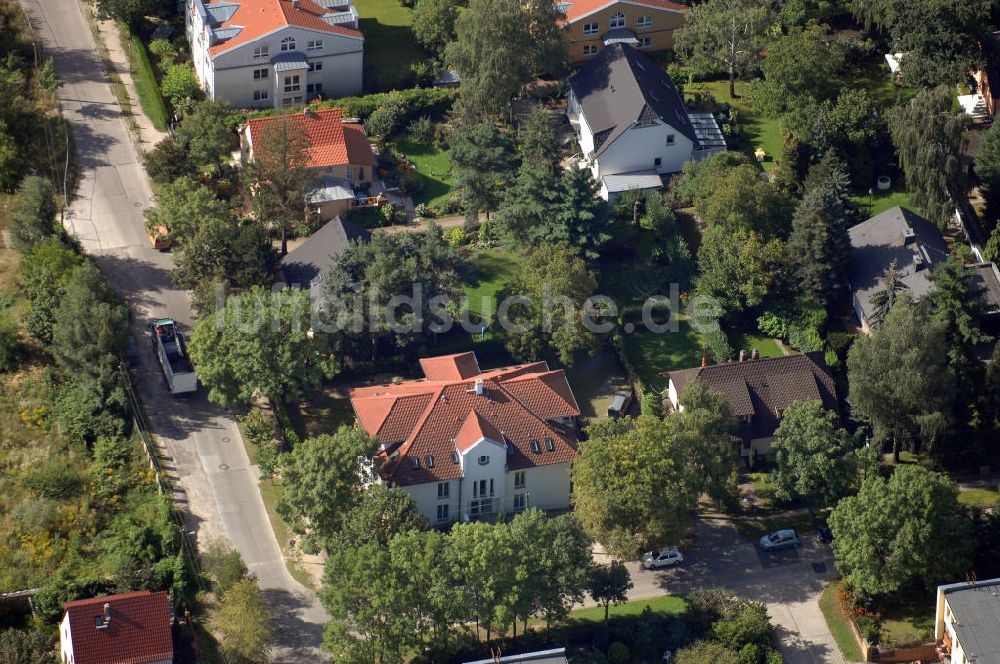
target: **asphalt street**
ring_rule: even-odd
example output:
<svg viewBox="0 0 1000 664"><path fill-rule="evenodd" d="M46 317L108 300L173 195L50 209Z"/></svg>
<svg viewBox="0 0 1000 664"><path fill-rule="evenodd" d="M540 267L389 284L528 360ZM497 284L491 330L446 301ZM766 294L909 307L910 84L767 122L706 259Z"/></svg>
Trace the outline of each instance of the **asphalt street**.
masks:
<svg viewBox="0 0 1000 664"><path fill-rule="evenodd" d="M234 421L223 410L207 402L203 392L189 398L174 398L167 392L143 326L152 317L176 318L184 331L190 331L192 312L189 294L170 285L171 255L153 250L144 229L143 211L152 205L152 191L112 91L78 0L22 0L46 55L53 57L60 82L59 99L71 128L79 177L65 223L90 256L95 258L112 285L128 299L133 315L132 326L138 349L137 388L146 405L151 428L164 453L165 463L178 488L174 497L186 511L187 529L202 543L217 536L227 539L240 553L257 578L276 617L275 659L279 662L316 661L324 657L319 649L326 616L313 593L294 580L285 567L261 498L254 473Z"/></svg>

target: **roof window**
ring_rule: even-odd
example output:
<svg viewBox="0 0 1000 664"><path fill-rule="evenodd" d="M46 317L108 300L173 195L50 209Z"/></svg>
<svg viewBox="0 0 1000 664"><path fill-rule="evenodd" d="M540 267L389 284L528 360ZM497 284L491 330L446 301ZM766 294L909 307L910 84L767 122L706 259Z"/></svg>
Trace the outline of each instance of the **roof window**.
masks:
<svg viewBox="0 0 1000 664"><path fill-rule="evenodd" d="M433 468L434 466L434 459L433 455L426 455L424 459L425 465L429 468Z"/></svg>
<svg viewBox="0 0 1000 664"><path fill-rule="evenodd" d="M533 453L538 454L541 452L539 441L533 438L530 442L530 446Z"/></svg>
<svg viewBox="0 0 1000 664"><path fill-rule="evenodd" d="M555 449L554 440L551 438L546 437L544 441L547 449L549 451L554 451Z"/></svg>

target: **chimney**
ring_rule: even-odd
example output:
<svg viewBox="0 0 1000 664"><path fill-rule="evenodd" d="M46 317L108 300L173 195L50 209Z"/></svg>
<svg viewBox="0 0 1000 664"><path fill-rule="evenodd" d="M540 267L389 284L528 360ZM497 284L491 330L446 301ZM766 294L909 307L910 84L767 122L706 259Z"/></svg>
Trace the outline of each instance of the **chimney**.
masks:
<svg viewBox="0 0 1000 664"><path fill-rule="evenodd" d="M907 225L904 230L904 235L903 233L904 241L904 245L909 245L913 243L915 239L915 231L911 226Z"/></svg>
<svg viewBox="0 0 1000 664"><path fill-rule="evenodd" d="M106 629L110 626L111 620L111 604L106 602L103 605L103 616L95 616L95 629Z"/></svg>
<svg viewBox="0 0 1000 664"><path fill-rule="evenodd" d="M754 348L751 353L751 359L754 360L759 359L759 355L758 350Z"/></svg>
<svg viewBox="0 0 1000 664"><path fill-rule="evenodd" d="M739 352L739 362L744 362L746 358L746 351L742 349Z"/></svg>
<svg viewBox="0 0 1000 664"><path fill-rule="evenodd" d="M701 367L704 368L707 366L707 355L703 353L701 364Z"/></svg>
<svg viewBox="0 0 1000 664"><path fill-rule="evenodd" d="M484 396L484 381L481 379L477 379L475 382L475 392L477 396Z"/></svg>

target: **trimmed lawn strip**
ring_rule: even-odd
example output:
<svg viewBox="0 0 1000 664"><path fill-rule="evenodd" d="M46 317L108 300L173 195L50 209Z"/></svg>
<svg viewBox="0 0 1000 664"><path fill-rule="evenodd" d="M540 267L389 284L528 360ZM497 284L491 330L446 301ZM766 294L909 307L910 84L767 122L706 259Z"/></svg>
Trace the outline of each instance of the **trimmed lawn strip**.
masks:
<svg viewBox="0 0 1000 664"><path fill-rule="evenodd" d="M845 660L849 662L858 662L864 659L846 618L842 612L837 597L838 582L831 582L825 589L820 599L819 604L832 635Z"/></svg>
<svg viewBox="0 0 1000 664"><path fill-rule="evenodd" d="M470 313L482 316L486 313L495 314L498 304L495 297L497 292L503 288L519 269L518 257L500 248L474 250L470 256L470 263L475 267L475 272L470 280L470 285L466 287L465 293L468 298L468 305ZM492 308L492 312L487 312L486 308ZM484 303L484 298L491 298L492 302L488 299Z"/></svg>
<svg viewBox="0 0 1000 664"><path fill-rule="evenodd" d="M961 504L974 507L987 508L995 506L1000 500L1000 493L994 490L983 488L975 488L959 492L958 500Z"/></svg>
<svg viewBox="0 0 1000 664"><path fill-rule="evenodd" d="M395 141L398 150L410 160L421 177L423 186L413 197L414 205L423 203L429 206L441 206L446 202L452 191L453 185L450 160L446 151L438 149L432 143L418 142L406 137L398 137Z"/></svg>
<svg viewBox="0 0 1000 664"><path fill-rule="evenodd" d="M165 131L170 117L145 45L139 36L131 32L126 24L119 22L118 26L124 47L127 53L130 67L142 110L158 131Z"/></svg>
<svg viewBox="0 0 1000 664"><path fill-rule="evenodd" d="M739 333L731 337L731 343L737 355L740 349L746 350L748 358L751 354L752 349L756 349L759 353L759 357L764 358L779 357L784 355L781 349L773 338L757 335L745 333Z"/></svg>
<svg viewBox="0 0 1000 664"><path fill-rule="evenodd" d="M416 41L413 34L411 10L400 5L397 0L358 0L355 4L359 17L359 28L365 39L363 58L364 88L366 92L379 92L410 87L412 82L411 65L428 60L428 55Z"/></svg>
<svg viewBox="0 0 1000 664"><path fill-rule="evenodd" d="M643 600L636 600L610 607L609 618L640 615L647 606L655 613L667 613L677 615L683 614L686 610L687 606L685 599L681 597L667 595ZM598 606L574 610L570 612L568 619L571 622L584 622L603 623L604 617L604 607Z"/></svg>

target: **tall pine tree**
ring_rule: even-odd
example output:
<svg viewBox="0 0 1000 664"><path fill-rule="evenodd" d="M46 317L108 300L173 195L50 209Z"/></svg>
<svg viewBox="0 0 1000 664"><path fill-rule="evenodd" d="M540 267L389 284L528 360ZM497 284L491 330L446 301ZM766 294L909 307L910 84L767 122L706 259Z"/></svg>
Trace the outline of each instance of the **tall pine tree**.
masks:
<svg viewBox="0 0 1000 664"><path fill-rule="evenodd" d="M828 152L809 172L805 192L793 216L792 230L788 243L788 255L793 267L795 279L805 295L813 299L830 302L841 282L843 271L849 256L848 224L853 212L849 199L850 183L845 164L832 152Z"/></svg>

